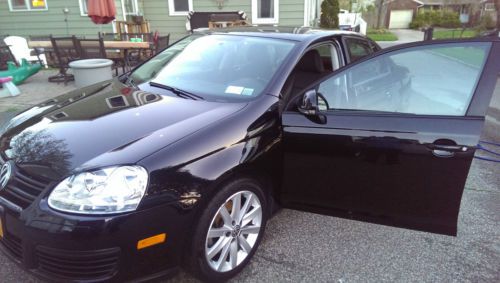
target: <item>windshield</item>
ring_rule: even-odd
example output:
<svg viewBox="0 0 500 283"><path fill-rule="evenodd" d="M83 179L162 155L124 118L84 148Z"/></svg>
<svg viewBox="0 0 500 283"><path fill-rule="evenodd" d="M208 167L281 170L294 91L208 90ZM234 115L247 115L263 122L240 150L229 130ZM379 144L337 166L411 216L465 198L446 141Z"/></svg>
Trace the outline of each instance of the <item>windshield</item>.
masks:
<svg viewBox="0 0 500 283"><path fill-rule="evenodd" d="M152 82L199 95L205 98L223 99L239 98L243 99L260 95L270 81L276 71L295 45L293 41L266 38L230 35L193 35L182 40L165 50L134 71L131 76L135 84L139 85L146 82Z"/></svg>

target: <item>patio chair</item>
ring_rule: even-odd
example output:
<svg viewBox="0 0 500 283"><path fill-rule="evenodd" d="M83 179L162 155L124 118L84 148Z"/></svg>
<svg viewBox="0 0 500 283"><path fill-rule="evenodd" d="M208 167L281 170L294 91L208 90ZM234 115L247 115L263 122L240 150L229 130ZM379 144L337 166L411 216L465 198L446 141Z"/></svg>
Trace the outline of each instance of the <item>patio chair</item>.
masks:
<svg viewBox="0 0 500 283"><path fill-rule="evenodd" d="M4 43L12 48L11 50L18 63L21 65L22 59L26 59L30 63L40 63L41 66L47 66L47 61L45 55L37 53L37 51L29 48L27 40L25 38L17 36L9 36L3 39ZM36 55L31 55L31 51L35 51Z"/></svg>
<svg viewBox="0 0 500 283"><path fill-rule="evenodd" d="M118 76L118 72L119 68L122 68L122 72L125 73L126 63L125 58L125 54L123 50L112 50L108 52L114 52L117 56L118 57L111 56L111 59L110 57L106 55L108 59L112 60L114 63L113 68L115 71L116 76ZM110 33L98 32L98 37L103 39L103 41L115 41L120 39L120 35L117 33Z"/></svg>
<svg viewBox="0 0 500 283"><path fill-rule="evenodd" d="M113 41L120 40L120 34L116 33L113 33L99 32L98 35L99 38L103 38L104 41Z"/></svg>
<svg viewBox="0 0 500 283"><path fill-rule="evenodd" d="M155 41L155 45L154 52L155 55L159 53L163 50L169 46L169 42L170 34L166 35L168 36L158 36Z"/></svg>
<svg viewBox="0 0 500 283"><path fill-rule="evenodd" d="M142 57L149 57L153 51L149 50L145 51L141 55L141 51L137 50L134 50L127 53L129 54L125 54L125 63L127 67L134 67L138 65L142 62ZM122 33L120 38L124 41L129 41L134 38L138 38L142 39L143 42L149 42L153 43L154 41L153 34L152 32L150 33Z"/></svg>
<svg viewBox="0 0 500 283"><path fill-rule="evenodd" d="M78 39L80 47L81 47L81 55L82 59L102 58L106 59L107 58L105 49L104 44L103 38L99 37L101 38L95 39Z"/></svg>
<svg viewBox="0 0 500 283"><path fill-rule="evenodd" d="M45 56L46 60L45 66L46 68L51 64L49 63L54 62L55 59L50 49L46 50L45 48L33 48L34 52L30 53L33 54L33 53L37 56ZM52 35L28 35L29 41L50 41L50 36Z"/></svg>
<svg viewBox="0 0 500 283"><path fill-rule="evenodd" d="M66 72L69 67L69 63L73 61L78 60L82 58L81 52L81 48L79 42L75 36L67 37L54 37L50 37L55 56L57 60L56 64L59 69L59 74L48 78L49 82L63 82L66 84L70 81L74 80L74 76Z"/></svg>

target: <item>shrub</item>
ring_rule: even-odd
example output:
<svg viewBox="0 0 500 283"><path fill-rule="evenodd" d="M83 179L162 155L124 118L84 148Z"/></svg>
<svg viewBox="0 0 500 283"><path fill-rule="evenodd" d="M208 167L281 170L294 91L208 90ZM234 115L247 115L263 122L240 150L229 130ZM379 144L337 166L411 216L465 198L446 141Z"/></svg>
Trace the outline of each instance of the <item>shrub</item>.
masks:
<svg viewBox="0 0 500 283"><path fill-rule="evenodd" d="M453 11L445 10L421 10L410 24L410 28L417 29L428 26L440 27L451 28L457 28L461 26L458 13Z"/></svg>
<svg viewBox="0 0 500 283"><path fill-rule="evenodd" d="M490 15L486 14L481 17L478 25L483 29L487 30L489 29L493 29L496 27L495 23L493 19Z"/></svg>
<svg viewBox="0 0 500 283"><path fill-rule="evenodd" d="M324 0L321 5L321 9L320 26L322 28L331 29L338 28L339 26L339 21L338 17L339 9L339 5L338 0Z"/></svg>
<svg viewBox="0 0 500 283"><path fill-rule="evenodd" d="M439 26L447 28L457 28L461 26L460 20L459 19L459 15L457 12L447 11L443 11L442 15L441 16Z"/></svg>

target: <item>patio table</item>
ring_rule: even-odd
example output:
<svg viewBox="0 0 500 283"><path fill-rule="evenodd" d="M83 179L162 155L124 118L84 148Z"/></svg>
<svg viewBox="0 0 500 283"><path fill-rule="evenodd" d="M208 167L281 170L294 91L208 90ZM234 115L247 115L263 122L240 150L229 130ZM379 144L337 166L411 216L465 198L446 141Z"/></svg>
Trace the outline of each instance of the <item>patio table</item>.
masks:
<svg viewBox="0 0 500 283"><path fill-rule="evenodd" d="M104 41L104 47L106 50L106 54L108 59L120 59L125 60L125 64L126 68L131 68L127 59L126 59L128 55L130 50L145 50L143 51L151 50L152 43L148 42L142 42L120 41ZM52 52L52 44L50 40L44 41L32 41L28 41L28 46L31 48L36 48L40 49L43 48L47 52Z"/></svg>
<svg viewBox="0 0 500 283"><path fill-rule="evenodd" d="M151 43L147 42L140 42L120 41L104 41L104 45L106 49L119 49L123 50L136 49L150 49ZM28 44L30 48L38 48L51 49L52 47L51 41L29 41Z"/></svg>

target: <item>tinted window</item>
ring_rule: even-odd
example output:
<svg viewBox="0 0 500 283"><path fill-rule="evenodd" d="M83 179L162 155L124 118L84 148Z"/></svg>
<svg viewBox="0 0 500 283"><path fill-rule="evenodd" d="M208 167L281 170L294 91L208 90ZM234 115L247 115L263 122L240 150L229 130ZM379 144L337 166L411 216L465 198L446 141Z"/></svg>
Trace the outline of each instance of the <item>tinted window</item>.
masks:
<svg viewBox="0 0 500 283"><path fill-rule="evenodd" d="M335 47L332 44L328 43L327 44L323 44L312 49L316 49L319 53L321 57L325 71L330 72L334 70L338 69L338 59Z"/></svg>
<svg viewBox="0 0 500 283"><path fill-rule="evenodd" d="M381 55L348 69L321 83L318 90L327 102L320 100L321 108L392 112L430 115L444 115L461 116L465 114L481 74L491 43L452 43L410 48Z"/></svg>
<svg viewBox="0 0 500 283"><path fill-rule="evenodd" d="M373 49L367 41L359 39L348 38L347 37L345 41L346 43L349 55L351 62L358 60L364 57L373 53Z"/></svg>

